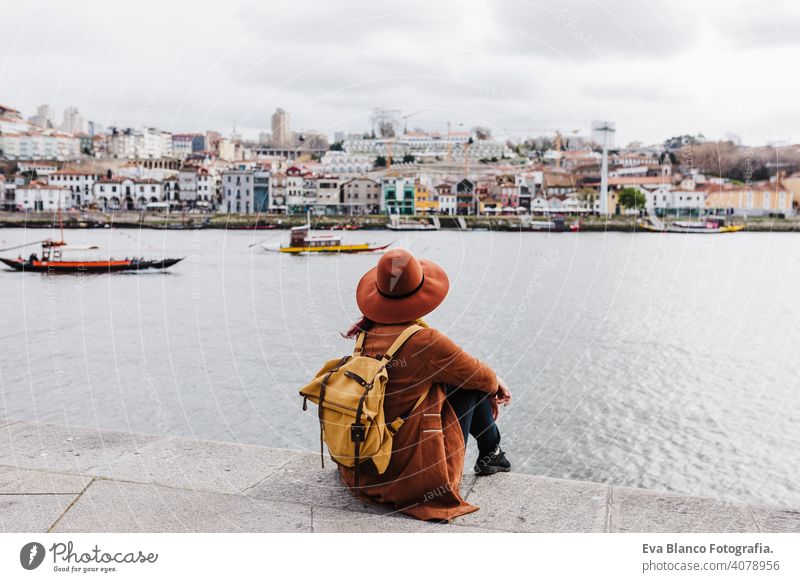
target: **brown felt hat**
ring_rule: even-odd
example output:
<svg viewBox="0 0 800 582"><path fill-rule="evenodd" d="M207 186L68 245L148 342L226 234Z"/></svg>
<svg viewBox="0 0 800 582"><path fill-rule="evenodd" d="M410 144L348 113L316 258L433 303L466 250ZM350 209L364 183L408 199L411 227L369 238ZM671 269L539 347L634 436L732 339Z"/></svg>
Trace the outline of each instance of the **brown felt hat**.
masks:
<svg viewBox="0 0 800 582"><path fill-rule="evenodd" d="M400 323L414 320L431 312L443 301L449 291L449 280L444 270L433 262L417 259L409 250L398 248L387 252L381 256L376 267L369 270L361 279L357 287L356 296L358 306L364 316L378 323Z"/></svg>

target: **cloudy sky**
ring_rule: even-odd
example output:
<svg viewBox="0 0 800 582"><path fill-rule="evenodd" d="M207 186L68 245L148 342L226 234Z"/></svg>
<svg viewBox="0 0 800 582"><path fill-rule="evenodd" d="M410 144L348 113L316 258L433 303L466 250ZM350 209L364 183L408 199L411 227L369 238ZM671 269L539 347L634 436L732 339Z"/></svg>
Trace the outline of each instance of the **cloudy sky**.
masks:
<svg viewBox="0 0 800 582"><path fill-rule="evenodd" d="M439 130L482 125L513 137L553 129L587 131L592 119L616 120L619 144L635 140L653 143L675 134L703 132L708 138L736 134L749 144L800 139L800 109L797 105L797 58L800 53L800 7L793 0L704 2L679 0L528 1L523 0L428 2L223 0L182 2L143 0L0 0L3 28L0 34L0 102L32 115L39 104L52 103L60 115L64 107L75 104L86 117L106 125L155 126L177 132L210 128L228 133L234 125L250 137L268 128L271 111L279 106L291 112L292 129L367 130L373 108L395 108L411 115L408 126Z"/></svg>

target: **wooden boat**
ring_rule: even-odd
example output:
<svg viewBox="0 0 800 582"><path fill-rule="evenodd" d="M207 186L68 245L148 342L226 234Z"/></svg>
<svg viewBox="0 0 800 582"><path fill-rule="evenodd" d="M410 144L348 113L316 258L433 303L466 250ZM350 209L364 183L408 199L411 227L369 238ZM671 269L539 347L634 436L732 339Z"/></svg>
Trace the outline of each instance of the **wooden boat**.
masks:
<svg viewBox="0 0 800 582"><path fill-rule="evenodd" d="M368 243L352 244L343 244L341 235L310 235L310 220L304 225L293 227L290 232L290 242L288 246L269 245L261 244L263 250L294 254L307 253L364 253L382 251L389 247L391 243L380 246L374 246Z"/></svg>
<svg viewBox="0 0 800 582"><path fill-rule="evenodd" d="M568 230L564 218L560 216L554 216L549 220L533 220L527 219L522 221L519 229L523 231L542 232L564 232ZM571 226L569 230L572 230Z"/></svg>
<svg viewBox="0 0 800 582"><path fill-rule="evenodd" d="M99 247L70 247L63 241L56 241L48 240L42 242L42 253L40 258L34 253L27 259L20 258L14 259L0 258L0 262L15 270L53 274L58 273L92 273L167 269L182 260L183 258L155 260L148 260L138 257L119 260L110 259L106 260L93 260L80 257L64 259L63 251L80 251L95 250Z"/></svg>
<svg viewBox="0 0 800 582"><path fill-rule="evenodd" d="M53 274L58 273L93 273L127 271L138 271L152 269L156 270L169 268L184 258L149 260L137 257L120 260L109 259L105 260L83 256L75 256L71 258L64 258L64 252L78 251L92 251L97 250L98 246L68 246L64 240L60 208L59 210L59 221L61 228L61 240L48 239L37 243L30 243L12 248L18 248L41 243L41 258L34 253L27 259L20 257L16 259L9 259L0 257L0 262L15 270Z"/></svg>
<svg viewBox="0 0 800 582"><path fill-rule="evenodd" d="M426 221L414 221L406 219L404 221L399 215L390 215L389 221L386 225L387 229L398 231L423 231L440 230L440 223L437 217L433 217L430 222Z"/></svg>
<svg viewBox="0 0 800 582"><path fill-rule="evenodd" d="M724 217L709 216L697 221L677 221L669 224L665 224L659 220L654 220L651 216L649 221L640 221L639 225L646 230L653 232L691 234L717 234L738 232L745 229L745 225L727 225Z"/></svg>

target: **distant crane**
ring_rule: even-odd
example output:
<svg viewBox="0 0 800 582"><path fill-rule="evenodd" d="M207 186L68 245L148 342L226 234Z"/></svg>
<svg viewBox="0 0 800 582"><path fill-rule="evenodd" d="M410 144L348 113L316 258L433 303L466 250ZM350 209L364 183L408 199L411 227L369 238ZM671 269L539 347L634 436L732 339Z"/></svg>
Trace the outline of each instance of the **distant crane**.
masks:
<svg viewBox="0 0 800 582"><path fill-rule="evenodd" d="M387 173L391 168L392 158L392 139L385 140L386 151L387 155L386 156L386 169Z"/></svg>
<svg viewBox="0 0 800 582"><path fill-rule="evenodd" d="M412 117L422 112L421 109L410 114L404 115L401 117L403 121L404 125L404 134L408 134L408 127L407 122L408 118Z"/></svg>

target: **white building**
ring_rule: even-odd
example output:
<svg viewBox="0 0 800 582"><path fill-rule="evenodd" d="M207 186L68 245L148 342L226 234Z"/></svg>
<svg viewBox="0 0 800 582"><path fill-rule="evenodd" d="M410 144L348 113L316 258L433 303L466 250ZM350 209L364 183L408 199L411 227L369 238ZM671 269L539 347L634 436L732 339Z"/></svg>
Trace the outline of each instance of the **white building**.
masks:
<svg viewBox="0 0 800 582"><path fill-rule="evenodd" d="M564 195L556 195L546 196L541 193L532 197L530 203L530 209L532 213L541 213L558 212L564 210L564 202L571 197Z"/></svg>
<svg viewBox="0 0 800 582"><path fill-rule="evenodd" d="M65 209L72 207L71 195L69 189L42 183L37 181L32 181L29 185L16 187L16 204L20 206L27 211L55 211L60 208Z"/></svg>
<svg viewBox="0 0 800 582"><path fill-rule="evenodd" d="M67 188L70 192L70 196L73 206L79 207L94 202L93 191L94 183L101 178L101 174L95 172L80 170L69 170L65 169L52 173L47 177L48 183L52 186L62 188Z"/></svg>
<svg viewBox="0 0 800 582"><path fill-rule="evenodd" d="M152 203L161 202L164 200L164 196L162 183L157 180L151 179L142 179L138 180L134 180L133 194L134 208L139 211L146 208L147 204Z"/></svg>
<svg viewBox="0 0 800 582"><path fill-rule="evenodd" d="M164 191L162 183L157 180L149 179L137 179L126 177L114 177L110 178L104 177L96 181L93 186L93 202L103 211L127 210L131 211L145 209L148 203L164 201Z"/></svg>
<svg viewBox="0 0 800 582"><path fill-rule="evenodd" d="M85 133L85 123L78 110L76 107L71 106L65 109L63 115L63 120L60 128L63 132L71 134Z"/></svg>
<svg viewBox="0 0 800 582"><path fill-rule="evenodd" d="M669 185L662 185L655 189L649 190L642 189L647 199L646 207L665 211L672 210L679 210L683 211L696 210L701 210L705 208L706 200L706 196L705 191L692 188L683 188L679 187L674 189Z"/></svg>
<svg viewBox="0 0 800 582"><path fill-rule="evenodd" d="M191 206L212 206L215 200L217 189L217 172L201 166L185 166L178 171L178 184L180 200L187 203Z"/></svg>
<svg viewBox="0 0 800 582"><path fill-rule="evenodd" d="M278 107L271 118L271 145L279 147L285 147L291 144L293 140L291 135L289 121L289 113Z"/></svg>
<svg viewBox="0 0 800 582"><path fill-rule="evenodd" d="M222 174L222 204L221 211L229 214L234 213L252 213L255 207L254 194L254 172L251 168L240 167L239 169L224 171Z"/></svg>
<svg viewBox="0 0 800 582"><path fill-rule="evenodd" d="M310 174L295 166L286 169L286 188L285 190L286 204L291 207L303 206L316 203L315 197L310 185L307 188L306 180L311 177Z"/></svg>
<svg viewBox="0 0 800 582"><path fill-rule="evenodd" d="M341 199L342 190L341 192L342 180L337 176L325 175L319 177L316 181L316 204L329 207L333 209L334 207L338 208L343 202Z"/></svg>
<svg viewBox="0 0 800 582"><path fill-rule="evenodd" d="M52 161L28 160L21 160L17 162L18 171L21 173L31 173L35 172L38 177L48 176L58 170L59 163Z"/></svg>
<svg viewBox="0 0 800 582"><path fill-rule="evenodd" d="M42 159L62 161L72 161L80 159L80 141L78 137L61 133L53 132L27 133L0 133L0 151L5 158L17 160L25 160Z"/></svg>
<svg viewBox="0 0 800 582"><path fill-rule="evenodd" d="M178 173L178 189L180 201L192 204L197 201L197 196L198 174L201 168L194 166L183 166Z"/></svg>
<svg viewBox="0 0 800 582"><path fill-rule="evenodd" d="M368 173L373 169L374 157L370 155L360 154L349 154L343 151L328 151L322 157L320 161L322 169L325 173L341 174L362 175Z"/></svg>
<svg viewBox="0 0 800 582"><path fill-rule="evenodd" d="M439 211L441 214L454 215L457 213L457 199L455 193L449 193L445 194L439 194Z"/></svg>
<svg viewBox="0 0 800 582"><path fill-rule="evenodd" d="M440 183L435 186L435 190L438 197L439 205L439 213L445 215L456 215L457 211L457 198L455 188L455 186L452 182L446 181Z"/></svg>
<svg viewBox="0 0 800 582"><path fill-rule="evenodd" d="M109 154L113 157L123 159L154 159L172 156L173 138L172 134L153 128L146 128L139 130L128 128L121 130L113 127L107 141L107 147Z"/></svg>

